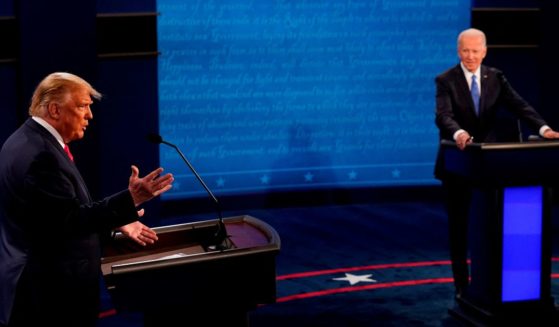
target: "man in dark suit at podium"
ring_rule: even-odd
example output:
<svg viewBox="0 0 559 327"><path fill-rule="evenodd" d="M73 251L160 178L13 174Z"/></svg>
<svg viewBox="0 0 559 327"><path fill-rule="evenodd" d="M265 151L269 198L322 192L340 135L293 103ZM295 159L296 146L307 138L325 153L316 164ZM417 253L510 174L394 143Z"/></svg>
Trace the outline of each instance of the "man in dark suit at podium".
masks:
<svg viewBox="0 0 559 327"><path fill-rule="evenodd" d="M497 142L496 129L500 123L498 111L502 106L523 121L543 138L559 138L559 134L550 128L536 110L517 94L500 70L481 64L487 52L485 33L473 28L462 31L458 37L457 50L460 63L436 77L436 116L435 121L439 131L440 140L454 141L459 149L463 150L469 142ZM459 298L469 284L468 253L467 239L469 206L473 194L468 181L444 172L443 151L439 148L435 168L435 177L441 180L445 191L449 228L450 253L456 293Z"/></svg>
<svg viewBox="0 0 559 327"><path fill-rule="evenodd" d="M99 98L100 94L88 83L76 75L65 73L52 73L40 82L34 93L29 111L31 117L7 139L0 152L0 326L95 326L99 310L99 291L101 251L100 240L102 235L109 235L112 229L117 229L140 244L153 243L157 238L154 231L138 221L143 214L140 205L171 188L173 177L169 174L163 175L160 167L141 179L137 168L133 166L127 189L99 201L93 201L66 145L83 137L89 122L93 117L91 110L92 97Z"/></svg>

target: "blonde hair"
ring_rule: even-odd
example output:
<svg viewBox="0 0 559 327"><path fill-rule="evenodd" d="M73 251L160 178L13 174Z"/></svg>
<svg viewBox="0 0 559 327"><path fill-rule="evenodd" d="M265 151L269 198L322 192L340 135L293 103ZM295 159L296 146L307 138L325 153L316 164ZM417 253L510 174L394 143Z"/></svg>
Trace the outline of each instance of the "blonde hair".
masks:
<svg viewBox="0 0 559 327"><path fill-rule="evenodd" d="M48 75L40 82L34 91L29 109L29 115L43 117L46 115L46 108L49 103L53 101L62 101L67 94L78 88L86 88L91 96L97 100L101 99L102 95L90 85L87 81L76 75L64 72L56 72Z"/></svg>

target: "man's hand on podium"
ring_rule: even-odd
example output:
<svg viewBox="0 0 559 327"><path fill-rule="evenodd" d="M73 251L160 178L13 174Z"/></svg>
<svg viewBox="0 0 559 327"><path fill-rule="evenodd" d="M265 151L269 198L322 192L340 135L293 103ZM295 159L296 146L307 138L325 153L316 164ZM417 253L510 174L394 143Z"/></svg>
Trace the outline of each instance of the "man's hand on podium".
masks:
<svg viewBox="0 0 559 327"><path fill-rule="evenodd" d="M464 150L467 144L469 144L473 142L473 137L467 132L465 131L457 135L456 139L456 143L458 147L460 150Z"/></svg>
<svg viewBox="0 0 559 327"><path fill-rule="evenodd" d="M543 137L547 139L559 139L559 133L551 129L547 129L543 134Z"/></svg>

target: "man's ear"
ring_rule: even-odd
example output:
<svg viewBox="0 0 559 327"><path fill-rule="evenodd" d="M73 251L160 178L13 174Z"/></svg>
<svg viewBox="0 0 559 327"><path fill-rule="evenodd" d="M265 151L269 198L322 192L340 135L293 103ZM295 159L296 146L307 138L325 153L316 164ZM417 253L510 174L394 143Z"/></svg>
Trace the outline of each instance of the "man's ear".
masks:
<svg viewBox="0 0 559 327"><path fill-rule="evenodd" d="M60 115L60 108L56 102L49 102L47 106L47 110L48 114L49 117L56 120L59 119Z"/></svg>

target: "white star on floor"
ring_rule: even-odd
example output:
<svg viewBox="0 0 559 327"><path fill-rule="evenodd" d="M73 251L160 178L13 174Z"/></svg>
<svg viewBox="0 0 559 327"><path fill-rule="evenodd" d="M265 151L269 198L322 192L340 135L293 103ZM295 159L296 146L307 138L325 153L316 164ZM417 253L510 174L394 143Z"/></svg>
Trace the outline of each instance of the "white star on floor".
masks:
<svg viewBox="0 0 559 327"><path fill-rule="evenodd" d="M372 274L362 275L355 275L347 273L345 273L345 277L335 278L332 279L335 280L349 281L350 285L354 285L360 282L377 282L376 280L369 278L373 275Z"/></svg>

